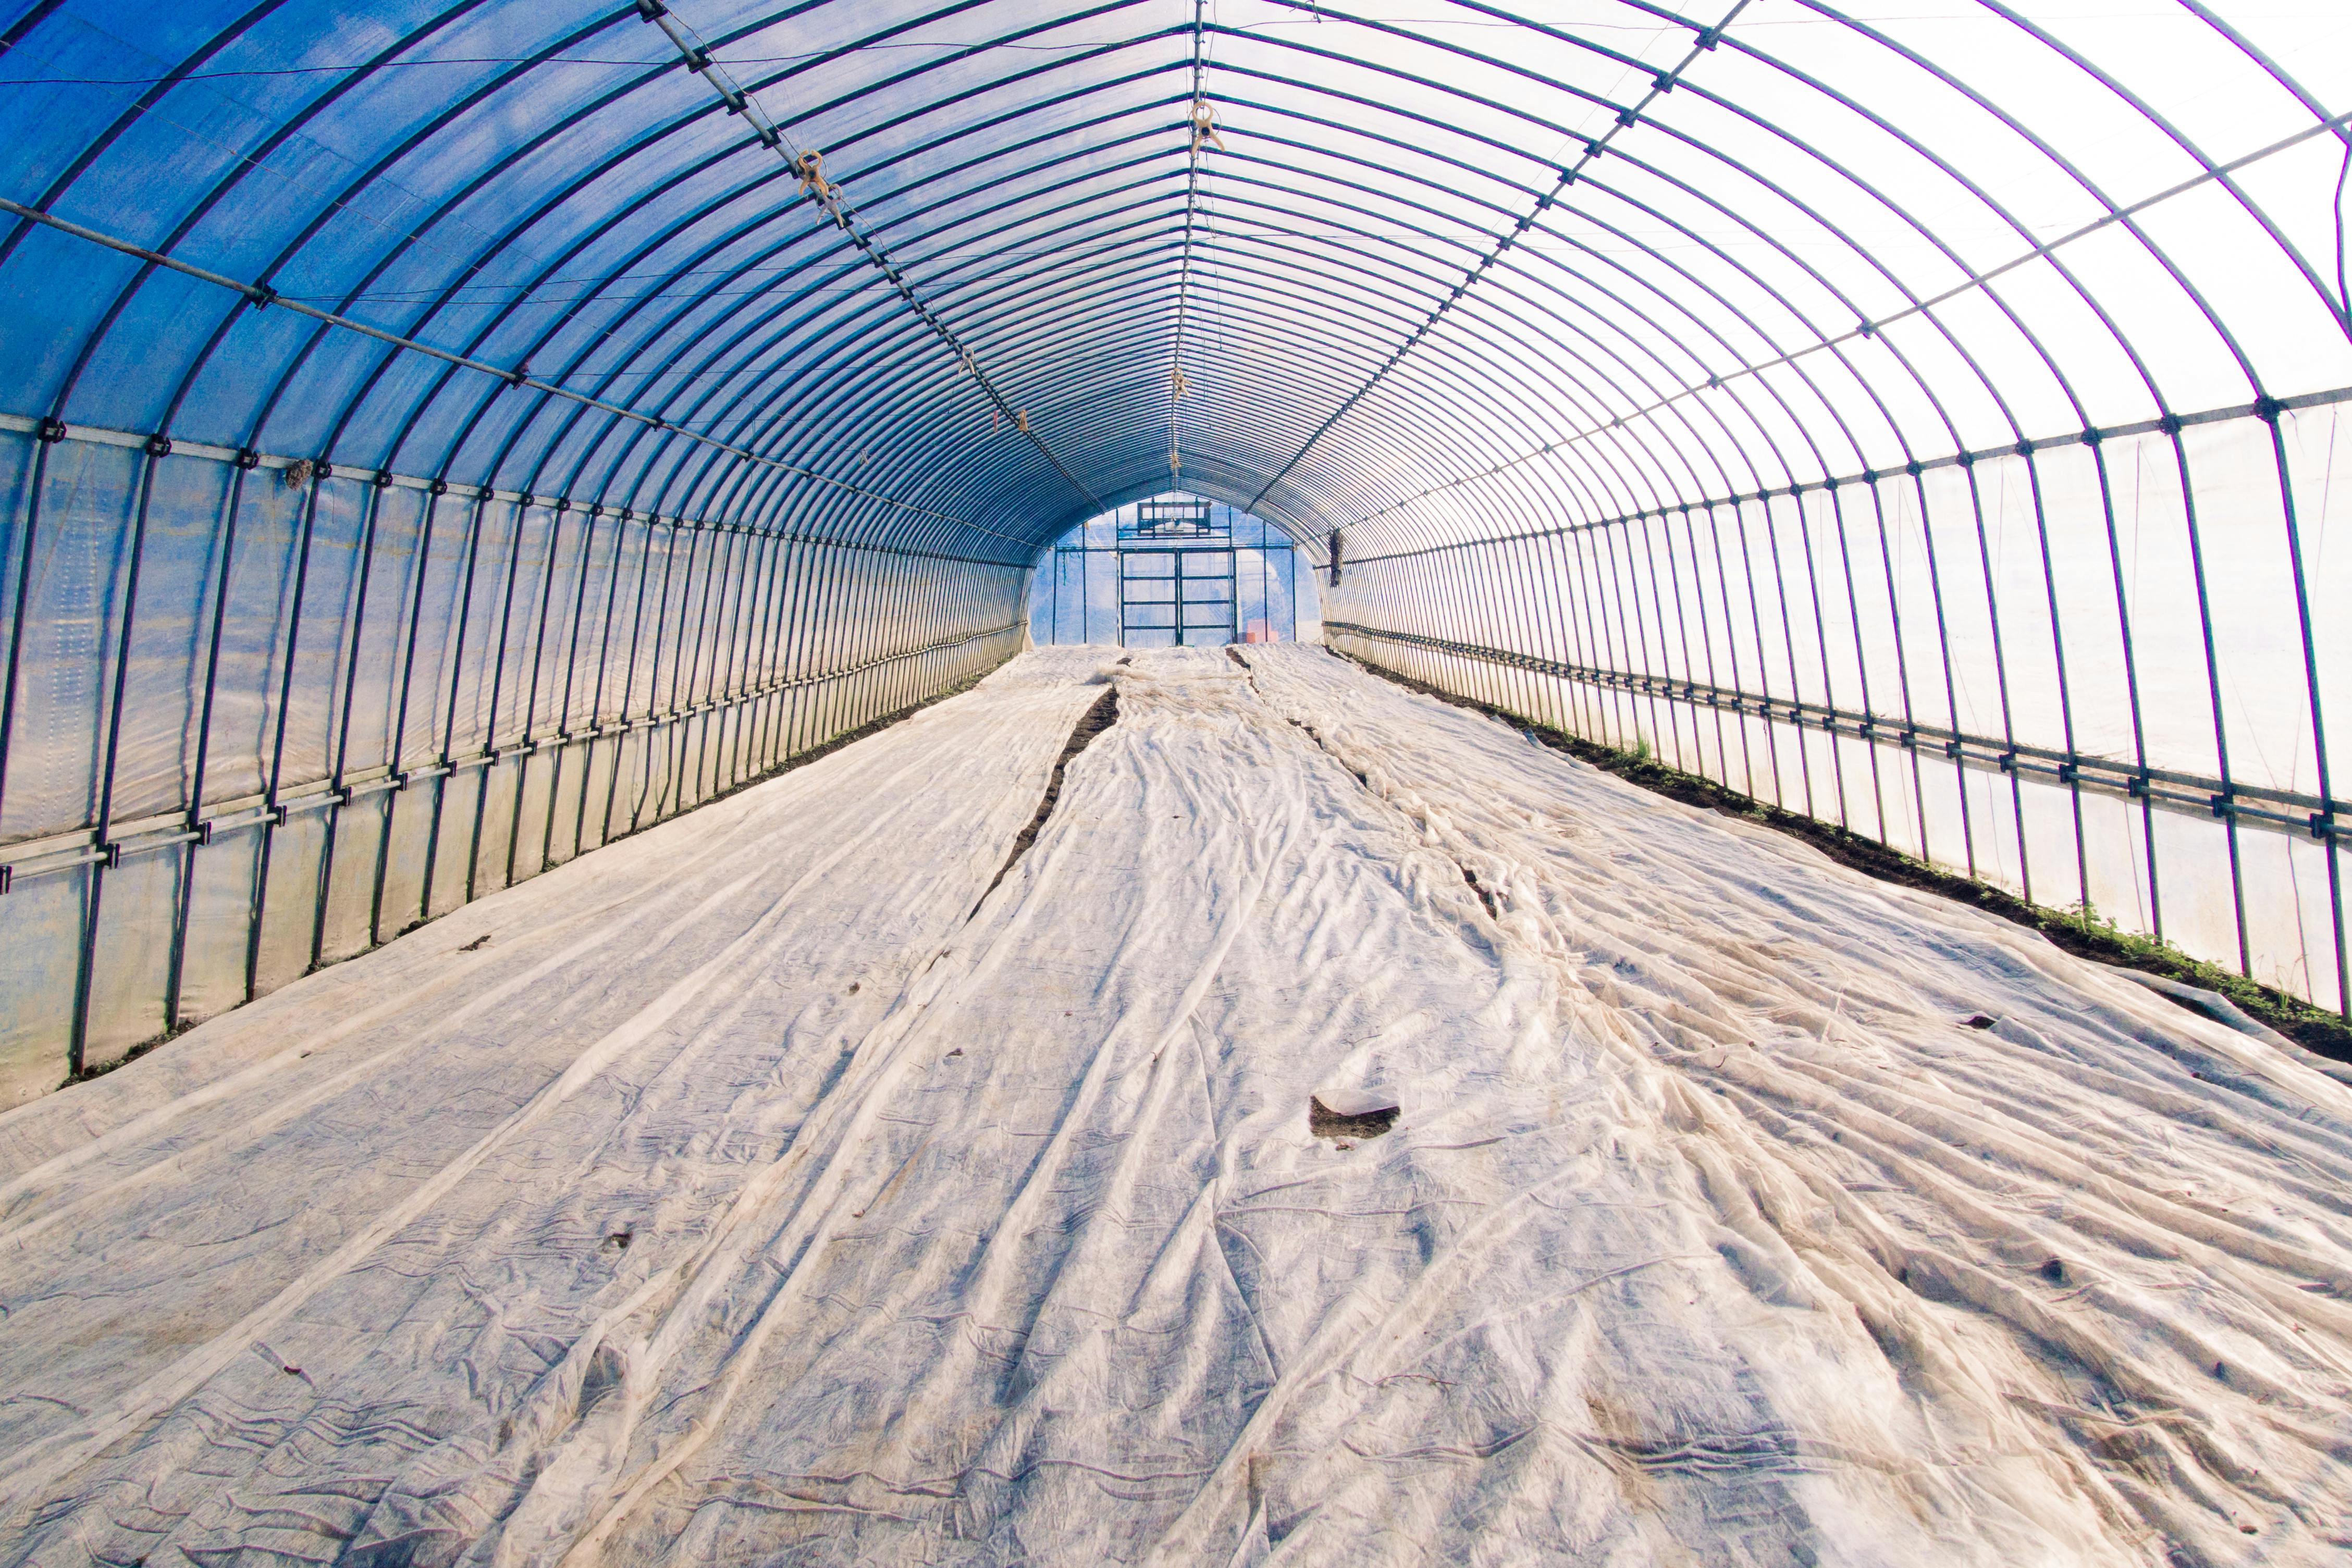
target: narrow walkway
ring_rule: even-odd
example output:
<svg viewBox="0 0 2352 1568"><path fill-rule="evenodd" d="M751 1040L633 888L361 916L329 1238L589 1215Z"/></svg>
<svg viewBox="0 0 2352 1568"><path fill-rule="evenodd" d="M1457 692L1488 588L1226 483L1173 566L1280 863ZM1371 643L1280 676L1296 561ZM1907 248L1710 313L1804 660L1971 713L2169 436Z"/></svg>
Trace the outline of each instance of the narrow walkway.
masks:
<svg viewBox="0 0 2352 1568"><path fill-rule="evenodd" d="M1308 648L1041 653L867 742L513 889L214 1022L114 1074L0 1119L0 1562L176 1564L245 1555L389 1563L1220 1562L2324 1563L2352 1533L2352 1091L1988 916L1860 878L1768 831L1662 800ZM1043 831L991 888L1109 672L1118 719L1068 759Z"/></svg>

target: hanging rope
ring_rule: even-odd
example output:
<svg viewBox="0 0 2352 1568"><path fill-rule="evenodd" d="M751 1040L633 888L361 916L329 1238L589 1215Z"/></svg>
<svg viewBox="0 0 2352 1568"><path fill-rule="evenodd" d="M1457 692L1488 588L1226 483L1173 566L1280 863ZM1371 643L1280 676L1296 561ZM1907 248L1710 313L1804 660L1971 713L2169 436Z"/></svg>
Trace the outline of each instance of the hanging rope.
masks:
<svg viewBox="0 0 2352 1568"><path fill-rule="evenodd" d="M1195 230L1200 202L1201 160L1204 143L1223 152L1223 144L1216 131L1214 114L1204 89L1206 62L1204 46L1205 0L1194 0L1191 70L1192 82L1191 138L1188 151L1182 256L1176 287L1178 294L1168 419L1171 484L1181 475L1181 432L1178 406L1188 387L1181 367L1188 325Z"/></svg>
<svg viewBox="0 0 2352 1568"><path fill-rule="evenodd" d="M840 186L826 178L822 152L809 148L795 154L786 149L782 127L769 117L750 90L730 75L699 36L670 10L667 0L635 0L638 16L657 27L677 46L688 68L702 78L721 99L729 114L742 116L753 127L760 143L783 159L799 178L798 194L819 206L882 274L902 299L952 351L992 405L993 421L1011 409L1007 398L982 371L973 352L908 280L887 249L866 228ZM1105 509L1091 491L1051 449L1031 434L1024 413L1015 423L1055 472L1097 512Z"/></svg>

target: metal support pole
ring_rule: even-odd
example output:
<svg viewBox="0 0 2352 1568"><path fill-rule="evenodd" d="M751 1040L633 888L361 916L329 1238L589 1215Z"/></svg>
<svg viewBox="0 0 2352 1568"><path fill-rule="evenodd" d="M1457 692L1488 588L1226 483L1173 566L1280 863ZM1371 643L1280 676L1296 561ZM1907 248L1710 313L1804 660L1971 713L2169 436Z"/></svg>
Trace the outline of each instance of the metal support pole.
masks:
<svg viewBox="0 0 2352 1568"><path fill-rule="evenodd" d="M78 946L75 992L68 1051L68 1076L77 1076L84 1070L91 998L106 873L116 862L112 844L113 808L124 704L132 650L144 550L155 470L170 444L163 442L161 450L152 442L142 463L122 605L114 653L114 677L100 770L94 846L102 857L90 862L82 936Z"/></svg>
<svg viewBox="0 0 2352 1568"><path fill-rule="evenodd" d="M214 713L227 599L234 564L237 520L247 467L241 462L233 468L223 513L205 659L205 677L198 723L197 744L188 790L189 819L192 826L201 823L209 776ZM173 918L172 948L168 963L165 1000L165 1030L175 1032L180 1027L186 946L194 903L194 883L198 856L208 841L202 836L188 845L183 860Z"/></svg>
<svg viewBox="0 0 2352 1568"><path fill-rule="evenodd" d="M252 1000L257 990L259 949L276 838L285 818L279 792L283 780L283 760L293 677L299 648L310 559L319 494L327 478L323 465L306 491L300 510L296 572L290 598L271 754L263 794L270 813L265 820L253 890L247 956L246 999Z"/></svg>
<svg viewBox="0 0 2352 1568"><path fill-rule="evenodd" d="M315 892L310 967L315 970L323 961L327 917L338 845L342 833L342 808L346 801L348 742L373 562L375 528L384 486L378 482L366 488L358 549L359 580L348 631L349 652L341 683L341 710L336 722L328 765L330 802L322 814L322 846Z"/></svg>
<svg viewBox="0 0 2352 1568"><path fill-rule="evenodd" d="M447 804L457 782L452 768L459 694L464 682L466 637L471 624L475 586L487 497L478 497L469 509L467 526L466 559L456 631L452 639L447 702L437 750L434 810L421 875L418 920L431 919L434 888Z"/></svg>

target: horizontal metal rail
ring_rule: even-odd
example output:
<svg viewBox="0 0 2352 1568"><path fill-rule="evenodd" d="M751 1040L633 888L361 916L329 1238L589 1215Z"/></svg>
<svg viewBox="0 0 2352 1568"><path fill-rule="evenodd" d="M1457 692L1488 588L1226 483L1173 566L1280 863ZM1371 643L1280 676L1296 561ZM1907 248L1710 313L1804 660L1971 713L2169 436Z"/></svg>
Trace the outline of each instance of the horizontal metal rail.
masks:
<svg viewBox="0 0 2352 1568"><path fill-rule="evenodd" d="M386 487L545 507L589 518L610 517L692 531L723 531L775 537L790 541L881 555L1003 568L1025 567L1026 556L1013 559L982 557L735 522L719 522L698 516L660 514L551 494L493 488L401 474L313 463L314 478L362 479ZM249 469L284 470L305 459L121 430L0 413L0 430L33 435L47 442L74 441L166 455L215 461Z"/></svg>
<svg viewBox="0 0 2352 1568"><path fill-rule="evenodd" d="M2049 436L1911 461L1882 470L1867 469L1822 479L1656 506L1638 511L1540 528L1470 537L1402 550L1349 556L1353 565L1416 558L1498 543L1552 537L1746 504L1864 486L1900 475L1911 476L2079 444L2089 445L2243 419L2274 420L2284 413L2352 402L2352 387L2343 387ZM1436 495L1499 476L1535 458L1552 454L1560 444L1552 444L1532 453L1415 494L1344 527L1366 523Z"/></svg>
<svg viewBox="0 0 2352 1568"><path fill-rule="evenodd" d="M2352 839L2352 803L2165 768L2143 768L2099 755L2034 746L1801 700L1773 697L1662 675L1594 668L1494 647L1337 621L1324 622L1325 636L1350 636L1397 643L1587 685L1754 716L1860 740L1941 755L1964 768L2046 780L2192 816L2223 819L2326 841Z"/></svg>
<svg viewBox="0 0 2352 1568"><path fill-rule="evenodd" d="M736 694L680 708L573 730L552 730L429 766L404 770L394 768L337 784L327 777L289 785L272 797L248 797L215 804L228 809L220 816L206 817L202 809L121 825L125 831L97 842L89 827L0 846L15 857L0 864L0 896L16 883L100 862L114 869L126 858L190 841L211 843L218 834L268 823L282 825L300 812L344 804L370 793L398 789L505 759L660 728L709 713L725 711L794 688L814 687L970 643L1020 632L1024 622L1016 621L816 674L777 679Z"/></svg>

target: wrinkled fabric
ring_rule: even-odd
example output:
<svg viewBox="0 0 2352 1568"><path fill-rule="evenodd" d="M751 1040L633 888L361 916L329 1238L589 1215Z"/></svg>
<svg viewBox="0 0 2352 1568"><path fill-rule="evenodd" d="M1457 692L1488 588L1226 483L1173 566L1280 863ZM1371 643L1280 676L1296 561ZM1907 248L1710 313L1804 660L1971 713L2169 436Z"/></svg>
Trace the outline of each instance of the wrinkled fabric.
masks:
<svg viewBox="0 0 2352 1568"><path fill-rule="evenodd" d="M483 901L0 1124L0 1560L47 1563L335 1560L373 1563L2326 1563L2352 1542L2352 1092L2298 1061L1971 909L1860 877L1760 827L1664 800L1310 648L1040 653L878 737ZM991 886L1105 679L1118 719L1070 760L1044 831ZM1310 1114L1396 1109L1385 1132Z"/></svg>

